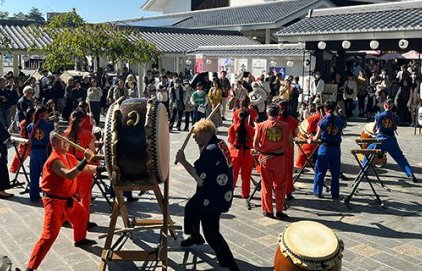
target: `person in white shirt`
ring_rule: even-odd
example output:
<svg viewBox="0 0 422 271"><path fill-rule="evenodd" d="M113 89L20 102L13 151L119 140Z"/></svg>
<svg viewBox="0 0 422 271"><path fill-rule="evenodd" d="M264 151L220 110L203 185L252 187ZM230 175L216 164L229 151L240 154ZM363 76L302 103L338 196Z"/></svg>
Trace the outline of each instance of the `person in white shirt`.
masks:
<svg viewBox="0 0 422 271"><path fill-rule="evenodd" d="M323 79L321 78L321 74L318 72L316 72L314 76L314 80L311 80L310 87L310 93L313 101L317 96L322 97L322 92L324 91L325 87L325 83Z"/></svg>
<svg viewBox="0 0 422 271"><path fill-rule="evenodd" d="M349 73L343 87L344 89L344 98L345 102L346 116L349 118L354 114L352 113L354 104L357 96L357 84L353 75L354 74Z"/></svg>
<svg viewBox="0 0 422 271"><path fill-rule="evenodd" d="M260 86L257 82L253 82L252 85L253 91L248 94L250 100L250 104L257 110L258 114L258 122L263 122L266 118L266 108L265 103L267 98L267 94L266 93Z"/></svg>

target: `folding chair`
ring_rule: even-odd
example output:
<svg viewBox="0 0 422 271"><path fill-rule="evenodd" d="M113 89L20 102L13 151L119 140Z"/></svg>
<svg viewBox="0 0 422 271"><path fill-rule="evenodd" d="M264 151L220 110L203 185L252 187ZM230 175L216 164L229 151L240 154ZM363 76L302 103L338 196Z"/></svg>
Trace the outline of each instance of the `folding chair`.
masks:
<svg viewBox="0 0 422 271"><path fill-rule="evenodd" d="M15 152L20 162L20 165L17 171L13 180L11 181L10 186L16 188L21 188L25 190L20 192L20 194L30 193L29 192L30 180L28 176L28 172L26 170L24 163L23 157L19 154L18 149L18 145L22 143L23 144L25 144L24 151L25 153L29 147L29 143L28 145L29 140L22 138L14 136L11 136L11 140L13 147L14 145ZM21 182L17 179L22 172L24 176L26 181L26 185L25 187L25 182Z"/></svg>
<svg viewBox="0 0 422 271"><path fill-rule="evenodd" d="M375 173L375 168L373 168L372 164L377 155L383 152L379 149L355 149L350 151L353 155L360 168L360 171L356 177L353 183L353 188L351 192L344 200L345 205L350 209L350 202L352 198L357 191L360 184L364 178L367 180L376 199L377 204L383 207L384 205L376 191L374 187L371 179L369 178L368 173L369 168L372 168ZM358 156L359 154L363 154L367 159L365 165L361 162ZM383 184L376 173L379 182L383 185Z"/></svg>

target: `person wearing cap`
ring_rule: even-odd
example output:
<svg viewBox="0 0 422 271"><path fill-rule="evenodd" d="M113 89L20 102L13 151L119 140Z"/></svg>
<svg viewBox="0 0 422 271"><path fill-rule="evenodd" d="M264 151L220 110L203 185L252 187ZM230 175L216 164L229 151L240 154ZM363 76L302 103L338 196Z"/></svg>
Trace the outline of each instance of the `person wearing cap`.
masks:
<svg viewBox="0 0 422 271"><path fill-rule="evenodd" d="M279 113L279 109L278 105L273 104L267 107L267 112L268 120L257 124L253 144L254 149L259 152L259 158L262 184L261 197L261 204L264 216L274 218L272 199L273 201L272 192L274 190L276 201L276 213L275 217L279 219L284 219L289 216L283 212L286 190L286 160L284 155L288 148L292 147L292 140L290 129L288 124L283 122L278 119Z"/></svg>
<svg viewBox="0 0 422 271"><path fill-rule="evenodd" d="M375 125L374 129L377 133L376 138L382 142L380 145L374 144L370 144L367 149L380 149L384 151L389 153L399 166L414 183L418 182L409 163L405 157L398 143L395 135L397 128L397 123L399 120L399 118L393 110L394 108L394 102L392 99L388 99L384 104L385 111L377 114L375 117ZM366 163L366 159L364 159L364 164Z"/></svg>
<svg viewBox="0 0 422 271"><path fill-rule="evenodd" d="M27 129L28 133L28 138L30 142L31 146L30 161L29 165L30 169L30 200L33 202L37 202L41 199L40 194L40 190L39 181L42 171L44 164L48 157L47 150L49 142L49 135L54 129L54 123L48 119L47 108L43 106L37 108L34 114L34 119L32 123L28 125Z"/></svg>
<svg viewBox="0 0 422 271"><path fill-rule="evenodd" d="M297 136L298 123L297 119L291 116L290 117L289 102L290 101L281 99L276 102L280 108L279 120L288 124L290 129L290 134L292 139ZM293 184L293 180L294 158L294 147L292 142L291 147L286 149L285 157L286 161L286 172L285 176L287 185L286 190L287 199L294 199L292 194L294 189Z"/></svg>
<svg viewBox="0 0 422 271"><path fill-rule="evenodd" d="M333 199L339 198L339 183L341 159L341 152L340 145L342 140L341 135L346 123L344 119L334 115L336 108L336 102L329 100L324 103L324 109L325 115L318 124L317 134L308 140L309 145L313 139L313 141L322 140L318 150L317 159L315 165L315 174L313 188L314 195L320 198L322 195L325 175L329 167L332 178L331 176L331 195Z"/></svg>
<svg viewBox="0 0 422 271"><path fill-rule="evenodd" d="M255 132L254 127L249 124L249 114L247 110L243 109L239 114L239 121L235 122L229 127L228 132L228 141L230 144L230 154L232 159L233 167L233 188L235 189L239 173L241 171L242 184L241 197L245 199L248 199L250 195L250 187L253 159L251 152L253 140Z"/></svg>
<svg viewBox="0 0 422 271"><path fill-rule="evenodd" d="M92 174L96 172L97 166L88 165L95 155L91 150L87 149L84 153L84 159L78 163L77 159L72 155L68 153L70 144L55 137L50 134L50 141L53 149L43 168L43 174L41 183L41 187L44 193L43 204L45 209L43 231L40 238L34 247L27 265L27 271L31 271L37 269L57 238L64 221L70 221L73 229L73 238L75 247L83 247L97 243L86 238L87 232L87 225L84 218L86 216L85 210L82 206L74 197L77 190L78 183L76 179L78 175L84 172Z"/></svg>
<svg viewBox="0 0 422 271"><path fill-rule="evenodd" d="M184 93L183 98L184 106L185 122L184 131L189 131L189 123L194 121L194 117L193 113L195 108L194 104L191 103L191 97L194 92L194 91L190 84L188 80L185 79L183 82L183 89Z"/></svg>

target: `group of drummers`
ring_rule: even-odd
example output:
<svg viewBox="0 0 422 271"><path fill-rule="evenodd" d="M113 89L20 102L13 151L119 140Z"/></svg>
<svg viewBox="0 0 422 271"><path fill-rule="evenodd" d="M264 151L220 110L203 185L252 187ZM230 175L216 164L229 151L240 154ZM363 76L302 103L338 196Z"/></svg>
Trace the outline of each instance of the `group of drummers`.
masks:
<svg viewBox="0 0 422 271"><path fill-rule="evenodd" d="M306 166L308 160L315 160L313 191L314 195L319 198L323 197L324 178L329 168L331 175L331 196L334 200L340 197L339 179L341 175L341 146L343 130L346 126L346 121L335 102L329 101L311 106L311 115L300 123L293 117L289 115L289 102L276 97L267 108L267 120L258 123L256 111L252 106L245 104L233 114L233 122L228 131L228 139L233 165L234 188L241 170L242 188L240 194L242 198L248 199L250 195L251 172L254 167L260 174L262 184L261 199L263 215L267 217L282 219L287 217L283 210L285 198L289 200L294 199L293 176L294 168L301 169ZM411 167L400 149L395 135L397 127L398 118L391 100L387 100L384 105L385 110L377 115L375 122L364 126L362 137L371 137L377 140L379 144L369 144L368 149L381 149L384 153L389 153L406 174L414 182L418 182ZM273 213L272 196L273 190L276 198L275 214ZM300 146L295 159L294 142Z"/></svg>

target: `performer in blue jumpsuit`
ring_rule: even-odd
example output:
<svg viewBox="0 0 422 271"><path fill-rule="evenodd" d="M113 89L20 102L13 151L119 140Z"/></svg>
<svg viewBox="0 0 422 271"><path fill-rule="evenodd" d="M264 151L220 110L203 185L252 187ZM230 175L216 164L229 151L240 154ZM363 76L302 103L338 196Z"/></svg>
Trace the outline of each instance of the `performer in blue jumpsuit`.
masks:
<svg viewBox="0 0 422 271"><path fill-rule="evenodd" d="M418 182L414 174L410 165L404 155L398 144L395 134L397 127L397 123L399 122L399 118L392 109L394 104L391 98L384 103L384 107L385 111L377 114L375 118L375 128L377 132L376 138L383 143L379 145L375 144L368 145L368 149L375 149L377 148L389 153L399 166L413 182ZM366 158L363 163L366 164Z"/></svg>
<svg viewBox="0 0 422 271"><path fill-rule="evenodd" d="M331 185L331 194L333 199L338 198L339 196L339 182L341 159L341 152L340 145L342 140L341 135L346 123L344 119L333 114L336 108L336 103L332 101L327 101L324 105L325 116L323 118L318 124L317 134L313 138L314 141L320 139L322 142L318 150L317 160L315 166L315 174L313 188L314 195L322 198L322 194L325 175L329 167L332 178Z"/></svg>
<svg viewBox="0 0 422 271"><path fill-rule="evenodd" d="M195 124L194 133L194 138L201 149L200 158L192 165L185 158L183 151L179 151L176 156L176 160L181 163L190 175L194 178L197 183L197 187L196 192L188 202L185 207L184 228L185 233L191 236L180 243L182 247L186 247L203 244L205 241L200 233L200 224L202 224L203 232L206 240L215 252L220 266L229 268L232 271L237 271L239 269L227 243L219 231L220 219L221 213L227 212L231 206L233 195L233 186L232 167L229 149L223 140L216 138L216 129L213 123L209 120L202 119Z"/></svg>
<svg viewBox="0 0 422 271"><path fill-rule="evenodd" d="M47 120L47 108L43 106L36 109L33 123L29 124L27 128L30 142L31 143L30 166L30 200L35 203L41 199L40 194L39 179L41 175L43 166L48 157L47 148L49 142L49 138L50 132L54 130L54 123Z"/></svg>

